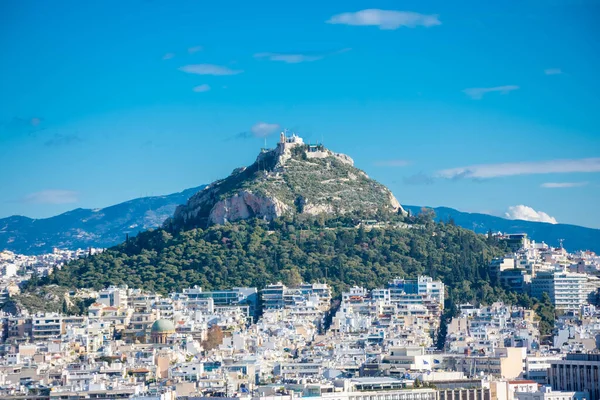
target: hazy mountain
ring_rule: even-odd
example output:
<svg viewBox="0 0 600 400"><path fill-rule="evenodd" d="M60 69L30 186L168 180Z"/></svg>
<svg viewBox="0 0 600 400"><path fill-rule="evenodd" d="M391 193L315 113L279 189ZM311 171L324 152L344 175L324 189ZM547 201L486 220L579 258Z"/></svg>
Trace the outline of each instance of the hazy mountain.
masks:
<svg viewBox="0 0 600 400"><path fill-rule="evenodd" d="M166 218L172 215L177 206L184 203L194 194L204 187L200 186L169 195L139 198L101 209L76 209L53 217L42 219L33 219L21 216L12 216L0 220L0 250L5 249L24 254L38 254L52 251L53 247L69 249L92 247L109 247L122 242L127 234L134 235L141 231L160 226Z"/></svg>
<svg viewBox="0 0 600 400"><path fill-rule="evenodd" d="M448 207L433 207L437 220L448 221L451 217L457 225L480 233L495 232L499 231L507 233L527 233L529 237L539 242L544 242L557 248L560 244L559 240L563 239L564 246L568 251L585 250L591 250L600 254L600 229L595 229L566 224L553 224L520 220L511 220L484 214L462 212ZM422 206L403 206L413 214L420 212Z"/></svg>

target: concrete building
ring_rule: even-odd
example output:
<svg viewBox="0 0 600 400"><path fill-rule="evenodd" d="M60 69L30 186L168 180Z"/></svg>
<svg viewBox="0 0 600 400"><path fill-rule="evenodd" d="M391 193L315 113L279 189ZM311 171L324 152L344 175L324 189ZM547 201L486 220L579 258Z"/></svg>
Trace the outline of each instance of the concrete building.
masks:
<svg viewBox="0 0 600 400"><path fill-rule="evenodd" d="M114 287L110 287L100 291L98 297L97 302L111 307L123 307L127 305L127 289L125 288Z"/></svg>
<svg viewBox="0 0 600 400"><path fill-rule="evenodd" d="M549 375L550 384L553 390L584 392L589 392L589 400L600 400L600 354L577 354L573 353L567 355L565 359L552 361Z"/></svg>
<svg viewBox="0 0 600 400"><path fill-rule="evenodd" d="M531 296L541 299L544 293L548 293L549 296L557 310L579 310L580 307L587 304L588 294L586 291L588 287L586 275L559 271L539 271L532 280L531 289Z"/></svg>
<svg viewBox="0 0 600 400"><path fill-rule="evenodd" d="M311 284L302 284L297 287L288 287L280 283L267 285L261 292L263 308L267 310L274 309L279 309L298 306L304 302L310 301L321 308L327 309L331 300L331 288L326 284L321 284L317 283Z"/></svg>
<svg viewBox="0 0 600 400"><path fill-rule="evenodd" d="M551 387L547 386L543 386L540 390L538 390L531 392L515 392L513 397L517 400L589 400L589 394L586 392L578 392L572 391L568 392L564 391L553 391Z"/></svg>
<svg viewBox="0 0 600 400"><path fill-rule="evenodd" d="M438 400L496 400L491 397L491 393L490 388L468 388L446 389L438 389Z"/></svg>
<svg viewBox="0 0 600 400"><path fill-rule="evenodd" d="M527 274L526 270L514 268L515 269L508 269L501 271L499 276L499 280L502 286L510 290L515 292L520 293L526 292L529 285L531 281L531 275Z"/></svg>
<svg viewBox="0 0 600 400"><path fill-rule="evenodd" d="M561 360L563 357L559 355L551 356L540 356L528 355L526 359L525 371L524 378L532 380L540 384L549 384L548 372L551 367L551 361Z"/></svg>
<svg viewBox="0 0 600 400"><path fill-rule="evenodd" d="M490 263L490 275L499 278L501 272L507 270L516 268L515 259L511 257L498 257L493 259Z"/></svg>
<svg viewBox="0 0 600 400"><path fill-rule="evenodd" d="M496 348L493 355L473 355L469 354L459 355L448 355L447 358L448 367L456 371L462 372L467 376L473 376L483 374L488 374L499 378L510 379L514 379L522 375L524 371L524 363L526 352L526 348Z"/></svg>
<svg viewBox="0 0 600 400"><path fill-rule="evenodd" d="M228 306L248 306L250 316L256 316L258 309L258 292L256 288L236 287L226 290L204 291L200 287L196 286L192 288L184 289L182 294L178 294L177 297L182 299L188 308L199 309L204 308L206 303L206 299L212 299L215 307Z"/></svg>
<svg viewBox="0 0 600 400"><path fill-rule="evenodd" d="M54 313L50 313L46 314L39 314L32 317L32 340L41 340L59 336L64 332L63 322L63 318L61 315Z"/></svg>
<svg viewBox="0 0 600 400"><path fill-rule="evenodd" d="M441 309L443 309L445 294L445 285L440 281L434 281L431 277L425 276L419 276L417 280L411 279L405 279L397 278L387 284L390 292L391 301L394 302L402 301L406 295L418 295L423 297L432 299L439 304Z"/></svg>

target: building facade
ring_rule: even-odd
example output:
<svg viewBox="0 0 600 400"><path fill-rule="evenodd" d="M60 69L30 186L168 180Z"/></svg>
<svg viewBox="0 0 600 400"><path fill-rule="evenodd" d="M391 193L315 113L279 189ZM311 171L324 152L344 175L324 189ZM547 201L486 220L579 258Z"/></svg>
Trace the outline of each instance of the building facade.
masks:
<svg viewBox="0 0 600 400"><path fill-rule="evenodd" d="M564 360L559 360L551 361L551 366L549 374L549 379L553 390L557 390L570 392L574 391L579 392L589 391L589 400L600 400L600 354L574 354L568 354Z"/></svg>

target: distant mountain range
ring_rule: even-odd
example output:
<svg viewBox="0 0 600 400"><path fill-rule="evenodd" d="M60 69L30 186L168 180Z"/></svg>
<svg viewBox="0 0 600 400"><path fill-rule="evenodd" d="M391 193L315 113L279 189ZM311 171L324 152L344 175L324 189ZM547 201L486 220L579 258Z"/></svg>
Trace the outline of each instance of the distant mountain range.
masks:
<svg viewBox="0 0 600 400"><path fill-rule="evenodd" d="M0 220L0 250L4 249L23 254L39 254L51 252L54 247L66 249L72 249L92 247L109 247L124 241L127 234L132 235L161 225L166 218L172 216L177 206L184 203L194 194L205 187L201 186L170 195L139 198L101 209L85 209L79 208L53 217L42 219L33 219L21 216L12 216Z"/></svg>
<svg viewBox="0 0 600 400"><path fill-rule="evenodd" d="M485 214L468 213L445 207L429 207L435 210L437 221L447 221L452 218L456 225L472 230L478 233L496 232L513 233L526 233L529 237L537 242L542 242L555 247L559 247L561 238L565 248L570 251L590 250L600 254L600 229L595 229L566 224L553 224L520 220L511 220ZM403 206L413 214L421 212L422 206Z"/></svg>
<svg viewBox="0 0 600 400"><path fill-rule="evenodd" d="M38 219L16 216L0 219L0 250L4 249L23 254L39 254L52 251L54 247L69 249L93 247L109 247L123 242L127 234L134 235L141 231L160 226L167 218L173 215L177 206L186 203L188 199L205 187L204 185L169 195L139 198L101 209L76 209L50 218ZM489 231L512 233L525 233L538 242L543 242L558 247L560 238L564 240L564 247L571 251L580 250L590 250L600 253L600 230L565 224L553 224L506 219L484 214L468 213L445 207L432 208L435 212L437 221L448 221L451 217L457 225L483 234ZM422 206L402 206L406 210L414 214L421 212Z"/></svg>

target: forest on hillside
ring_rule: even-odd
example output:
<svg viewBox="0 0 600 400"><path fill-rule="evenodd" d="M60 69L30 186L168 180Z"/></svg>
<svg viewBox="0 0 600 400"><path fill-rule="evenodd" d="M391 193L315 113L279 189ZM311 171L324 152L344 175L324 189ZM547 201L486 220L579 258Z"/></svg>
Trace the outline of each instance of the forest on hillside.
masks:
<svg viewBox="0 0 600 400"><path fill-rule="evenodd" d="M503 254L504 250L495 238L477 234L449 223L434 223L431 216L407 217L409 223L399 227L393 219L386 226L377 228L355 227L356 220L328 219L321 217L283 218L269 222L257 219L200 229L172 233L165 230L147 231L98 255L78 260L54 272L44 283L54 283L63 286L101 288L111 285L128 285L165 294L195 285L208 289L252 286L261 287L279 281L290 284L298 280L328 282L337 294L350 286L357 285L369 288L382 286L395 277L415 277L423 274L441 280L450 287L449 297L454 303L471 302L492 302L507 295L490 278L488 271L489 260Z"/></svg>

